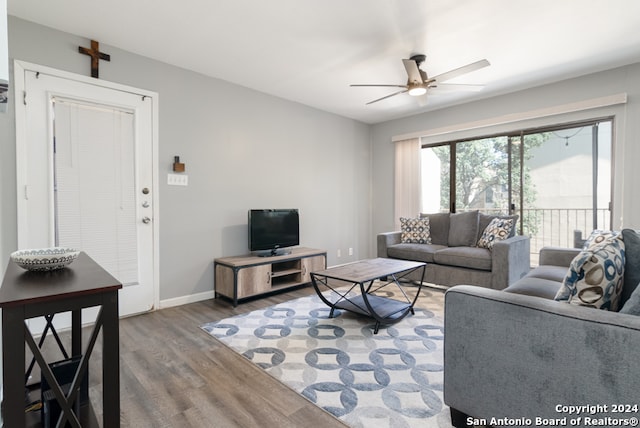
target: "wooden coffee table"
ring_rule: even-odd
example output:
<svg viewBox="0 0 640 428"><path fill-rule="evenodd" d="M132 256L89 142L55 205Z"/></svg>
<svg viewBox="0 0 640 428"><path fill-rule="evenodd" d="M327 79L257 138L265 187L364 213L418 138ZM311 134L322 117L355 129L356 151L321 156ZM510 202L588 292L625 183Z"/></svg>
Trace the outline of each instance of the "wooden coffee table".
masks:
<svg viewBox="0 0 640 428"><path fill-rule="evenodd" d="M427 263L384 258L375 258L342 265L311 273L312 283L318 295L324 303L331 307L330 316L331 318L336 308L368 316L376 320L374 334L377 334L380 324L391 324L399 321L409 313L414 313L413 307L419 295ZM418 291L412 300L408 297L398 281L417 269L422 269L421 280L418 285ZM398 300L373 294L387 286L398 287L401 292L402 300Z"/></svg>

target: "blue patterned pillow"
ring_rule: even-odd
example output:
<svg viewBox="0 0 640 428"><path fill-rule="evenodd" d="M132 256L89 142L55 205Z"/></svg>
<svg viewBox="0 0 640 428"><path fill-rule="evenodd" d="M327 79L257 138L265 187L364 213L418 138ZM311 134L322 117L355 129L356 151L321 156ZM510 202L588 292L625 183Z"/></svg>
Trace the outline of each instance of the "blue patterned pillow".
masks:
<svg viewBox="0 0 640 428"><path fill-rule="evenodd" d="M430 229L430 222L428 217L422 218L408 218L400 217L401 229L401 243L408 243L431 244Z"/></svg>
<svg viewBox="0 0 640 428"><path fill-rule="evenodd" d="M619 238L606 240L598 244L594 244L590 247L582 251L573 259L562 286L556 295L555 300L567 302L571 304L598 308L606 310L617 311L619 300L623 285L625 258L624 242Z"/></svg>
<svg viewBox="0 0 640 428"><path fill-rule="evenodd" d="M620 238L621 234L619 231L603 230L597 229L592 231L592 232L583 245L583 249L587 249L591 247L612 239Z"/></svg>
<svg viewBox="0 0 640 428"><path fill-rule="evenodd" d="M515 221L515 219L500 218L496 217L488 224L477 243L477 247L491 249L496 241L507 239L509 237Z"/></svg>

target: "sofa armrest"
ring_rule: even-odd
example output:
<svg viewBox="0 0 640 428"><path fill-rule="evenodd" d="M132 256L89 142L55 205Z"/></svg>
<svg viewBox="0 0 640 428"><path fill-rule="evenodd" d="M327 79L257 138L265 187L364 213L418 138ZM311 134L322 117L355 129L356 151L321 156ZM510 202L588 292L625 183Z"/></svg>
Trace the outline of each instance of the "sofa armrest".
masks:
<svg viewBox="0 0 640 428"><path fill-rule="evenodd" d="M387 248L392 245L399 244L401 241L401 231L395 231L393 232L387 232L381 233L377 235L377 257L381 257L385 258L388 257L387 252Z"/></svg>
<svg viewBox="0 0 640 428"><path fill-rule="evenodd" d="M497 289L504 289L527 274L530 269L530 237L519 235L501 241L495 242L492 251L492 288Z"/></svg>
<svg viewBox="0 0 640 428"><path fill-rule="evenodd" d="M573 259L580 253L581 249L574 248L554 247L542 247L539 254L539 265L552 265L556 266L569 267Z"/></svg>
<svg viewBox="0 0 640 428"><path fill-rule="evenodd" d="M554 418L588 416L594 418L639 416L633 413L624 415L612 413L612 403L637 404L637 389L640 382L640 358L636 355L640 345L640 317L567 304L546 299L509 293L473 286L456 286L448 290L445 297L444 384L444 400L447 405L470 416L488 419L492 417L526 418L545 417ZM555 410L558 405L577 405L581 404L607 405L609 409L593 415L585 412L580 415L569 415Z"/></svg>

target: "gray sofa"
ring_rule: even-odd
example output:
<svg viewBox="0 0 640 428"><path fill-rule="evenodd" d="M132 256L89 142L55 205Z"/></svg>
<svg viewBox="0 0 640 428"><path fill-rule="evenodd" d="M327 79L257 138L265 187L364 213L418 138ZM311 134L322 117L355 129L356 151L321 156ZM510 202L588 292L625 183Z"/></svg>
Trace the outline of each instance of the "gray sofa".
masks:
<svg viewBox="0 0 640 428"><path fill-rule="evenodd" d="M565 277L572 260L580 253L581 249L577 248L547 247L543 247L539 254L539 266L529 271L524 277L512 284L504 291L520 294L541 297L553 300Z"/></svg>
<svg viewBox="0 0 640 428"><path fill-rule="evenodd" d="M377 235L377 256L391 258L426 262L425 282L448 286L463 284L471 284L490 288L503 289L524 276L530 270L530 239L524 236L514 236L518 216L504 216L515 219L511 235L506 239L494 243L492 250L475 246L487 226L495 216L471 211L457 214L441 213L420 215L429 217L432 244L402 243L400 231L382 233ZM408 278L418 281L418 276Z"/></svg>
<svg viewBox="0 0 640 428"><path fill-rule="evenodd" d="M566 421L567 426L589 426L584 417L593 419L638 417L637 401L640 394L640 291L640 233L624 230L626 258L620 313L573 305L553 300L567 272L572 259L580 250L573 249L545 248L541 251L540 265L504 291L491 290L472 286L458 286L450 288L445 295L444 401L451 409L452 421L455 427L490 424L492 418L524 418L534 421L527 426L541 426L535 418ZM602 405L595 413L585 412L571 415L565 405ZM623 413L617 412L616 405L637 405ZM613 426L618 424L606 423L599 426Z"/></svg>

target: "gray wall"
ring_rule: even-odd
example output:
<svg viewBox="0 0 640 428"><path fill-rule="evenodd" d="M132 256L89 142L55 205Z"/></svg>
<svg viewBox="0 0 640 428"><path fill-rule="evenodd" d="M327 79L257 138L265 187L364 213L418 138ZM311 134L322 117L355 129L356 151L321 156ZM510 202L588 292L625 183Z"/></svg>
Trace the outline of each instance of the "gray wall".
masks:
<svg viewBox="0 0 640 428"><path fill-rule="evenodd" d="M615 116L614 130L613 201L613 228L628 227L640 229L640 200L637 196L637 185L640 181L640 170L637 166L640 156L640 63L631 65L525 90L379 124L372 126L373 161L372 190L372 235L394 229L393 197L394 153L392 138L397 136L490 119L512 114L533 111L626 92L629 100L625 105L615 106L519 122L460 132L439 138L441 142L456 138L489 135L497 132L570 122L583 119ZM375 242L371 242L370 251L374 251ZM434 143L438 138L430 138Z"/></svg>
<svg viewBox="0 0 640 428"><path fill-rule="evenodd" d="M628 104L458 133L455 137L480 135L517 128L569 122L574 120L615 115L616 145L614 149L614 227L640 227L640 199L634 197L632 185L640 182L640 169L634 167L640 157L640 63L432 112L370 126L276 98L104 45L102 50L111 54L112 62L101 62L101 78L158 92L160 96L160 299L164 300L211 290L213 257L246 252L246 210L259 207L296 207L301 209L302 245L327 249L330 265L375 255L375 233L393 229L393 136L546 108L623 92L628 93ZM88 74L88 58L77 53L77 45L87 46L87 39L9 17L9 57L82 74ZM13 108L11 102L8 114L0 114L0 255L4 261L16 245L15 136ZM174 154L186 162L190 185L186 188L166 186L166 178ZM354 247L354 255L349 258L347 250ZM341 259L336 256L338 248L342 253Z"/></svg>
<svg viewBox="0 0 640 428"><path fill-rule="evenodd" d="M371 179L370 126L162 63L103 44L100 50L111 54L111 62L100 62L100 79L159 92L160 256L160 301L213 290L213 258L247 253L246 216L249 208L299 208L301 212L301 246L327 249L329 266L366 257L370 242L370 185ZM89 58L76 52L79 45L89 46L86 38L64 33L9 16L9 61L16 59L85 75L89 75ZM1 259L5 264L11 251L16 250L15 130L13 104L11 99L8 113L0 116L0 191ZM165 181L175 154L179 155L189 177L189 187L168 186ZM348 256L348 247L354 248L354 256ZM342 251L342 258L337 258L337 249Z"/></svg>

